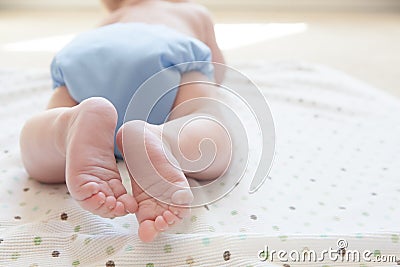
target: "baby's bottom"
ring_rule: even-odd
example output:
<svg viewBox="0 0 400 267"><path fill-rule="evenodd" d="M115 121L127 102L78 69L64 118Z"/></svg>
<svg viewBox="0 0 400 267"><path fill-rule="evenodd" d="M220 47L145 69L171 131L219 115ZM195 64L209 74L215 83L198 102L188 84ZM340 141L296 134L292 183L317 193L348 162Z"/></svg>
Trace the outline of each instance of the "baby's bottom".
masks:
<svg viewBox="0 0 400 267"><path fill-rule="evenodd" d="M65 87L60 87L49 104L50 109L34 117L27 122L21 133L21 152L24 164L30 176L42 182L51 183L66 182L71 195L85 209L104 217L113 217L135 212L139 223L139 236L144 241L151 241L159 233L188 215L188 209L183 207L191 204L193 197L184 173L171 162L171 156L181 153L186 157L193 160L200 156L198 146L205 137L215 141L217 146L217 155L210 167L202 171L189 173L199 179L212 179L218 177L226 168L228 163L226 153L230 153L230 142L225 132L215 121L204 119L188 123L178 137L178 130L197 112L205 113L200 109L174 114L175 119L161 126L151 125L141 121L132 121L125 124L118 131L117 142L120 149L131 148L123 151L128 161L127 165L136 168L128 168L131 176L133 196L129 195L123 185L114 157L114 135L117 119L115 108L109 101L103 98L90 98L75 106ZM199 92L196 88L189 88L179 91L177 98L177 105ZM165 204L148 195L149 190L156 198L161 198L174 205ZM159 179L159 175L172 184L164 183ZM163 145L161 135L168 145ZM122 146L122 132L124 136L124 146Z"/></svg>

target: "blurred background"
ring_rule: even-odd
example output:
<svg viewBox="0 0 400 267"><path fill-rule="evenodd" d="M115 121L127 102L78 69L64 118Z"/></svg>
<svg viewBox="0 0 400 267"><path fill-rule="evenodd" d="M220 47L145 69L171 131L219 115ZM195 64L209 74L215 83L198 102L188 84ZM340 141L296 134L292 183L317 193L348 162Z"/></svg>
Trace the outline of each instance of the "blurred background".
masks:
<svg viewBox="0 0 400 267"><path fill-rule="evenodd" d="M400 0L227 0L199 0L198 2L207 6L213 14L216 25L217 38L229 64L246 61L275 61L282 60L314 62L336 68L387 92L400 97ZM54 53L77 34L96 26L106 13L98 0L0 0L0 68L48 68Z"/></svg>

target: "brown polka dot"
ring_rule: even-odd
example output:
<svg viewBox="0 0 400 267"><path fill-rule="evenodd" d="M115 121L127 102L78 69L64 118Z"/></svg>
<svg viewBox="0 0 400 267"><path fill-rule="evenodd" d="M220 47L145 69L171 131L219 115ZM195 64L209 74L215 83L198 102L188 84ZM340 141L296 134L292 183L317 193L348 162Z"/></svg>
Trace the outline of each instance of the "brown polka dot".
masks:
<svg viewBox="0 0 400 267"><path fill-rule="evenodd" d="M21 217L19 216L15 216L14 219L19 220L21 220Z"/></svg>
<svg viewBox="0 0 400 267"><path fill-rule="evenodd" d="M53 251L52 253L52 257L59 257L60 253L59 251Z"/></svg>
<svg viewBox="0 0 400 267"><path fill-rule="evenodd" d="M229 261L230 259L231 253L229 251L225 251L223 254L223 257L225 261Z"/></svg>
<svg viewBox="0 0 400 267"><path fill-rule="evenodd" d="M115 267L115 265L114 261L110 260L106 262L106 267Z"/></svg>
<svg viewBox="0 0 400 267"><path fill-rule="evenodd" d="M61 217L61 220L67 220L68 219L68 215L66 213L62 213L60 217Z"/></svg>
<svg viewBox="0 0 400 267"><path fill-rule="evenodd" d="M29 191L29 188L24 188L23 191L25 192Z"/></svg>
<svg viewBox="0 0 400 267"><path fill-rule="evenodd" d="M290 265L288 264L283 264L283 267L290 267Z"/></svg>

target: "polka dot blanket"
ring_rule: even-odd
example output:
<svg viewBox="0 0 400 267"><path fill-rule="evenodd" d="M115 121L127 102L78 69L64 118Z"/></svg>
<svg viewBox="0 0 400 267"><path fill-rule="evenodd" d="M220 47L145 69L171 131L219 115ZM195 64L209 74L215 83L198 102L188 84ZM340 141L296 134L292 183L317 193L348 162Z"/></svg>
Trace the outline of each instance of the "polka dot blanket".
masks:
<svg viewBox="0 0 400 267"><path fill-rule="evenodd" d="M47 70L16 71L0 69L0 266L28 266L32 267L57 266L104 266L108 267L137 266L147 267L170 266L372 266L395 266L400 264L400 100L336 70L314 64L297 62L253 62L234 66L247 75L259 86L269 103L276 128L276 154L268 179L256 193L248 195L248 183L240 183L229 195L211 204L195 209L184 223L162 234L155 242L147 244L140 242L137 235L137 223L134 215L111 219L100 218L82 210L71 198L64 184L50 185L41 184L29 178L21 163L18 141L19 132L25 120L33 114L43 110L51 94L51 81ZM245 175L251 178L257 166L257 159L251 158ZM124 174L125 184L129 184L123 162L118 164ZM257 146L250 145L250 155L259 153Z"/></svg>

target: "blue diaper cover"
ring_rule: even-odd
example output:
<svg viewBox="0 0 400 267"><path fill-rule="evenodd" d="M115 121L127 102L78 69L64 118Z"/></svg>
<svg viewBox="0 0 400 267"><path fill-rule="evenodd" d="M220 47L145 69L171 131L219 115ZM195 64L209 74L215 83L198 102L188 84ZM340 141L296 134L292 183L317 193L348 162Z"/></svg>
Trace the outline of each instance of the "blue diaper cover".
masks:
<svg viewBox="0 0 400 267"><path fill-rule="evenodd" d="M213 77L213 69L211 64L178 64L198 61L211 62L211 52L208 46L196 39L187 36L165 26L140 23L117 23L94 29L79 35L59 52L54 58L51 65L51 73L53 81L53 87L66 86L72 98L79 103L90 97L103 97L109 100L115 107L118 113L118 121L116 131L122 125L127 108L132 97L139 87L152 76L162 70L170 67L163 77L157 79L159 83L148 92L153 97L146 97L147 92L140 94L143 99L138 100L133 108L129 107L129 119L135 119L144 120L153 124L160 124L164 123L173 105L177 92L176 86L179 82L182 73L192 71L199 71L209 77ZM143 114L140 102L145 106L150 104L154 106L149 114ZM159 100L155 103L147 103L149 98L154 99L154 94L160 95ZM115 145L115 155L121 158L121 154Z"/></svg>

